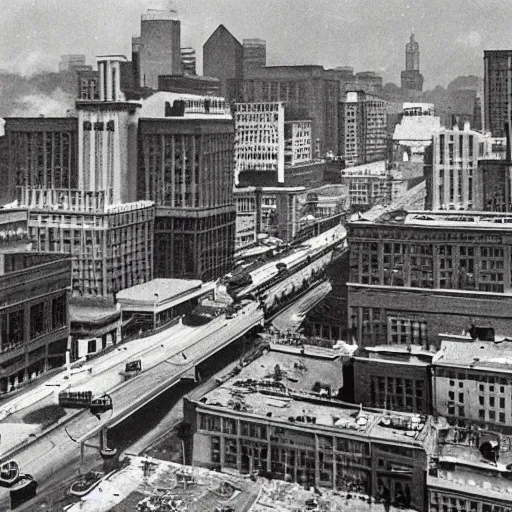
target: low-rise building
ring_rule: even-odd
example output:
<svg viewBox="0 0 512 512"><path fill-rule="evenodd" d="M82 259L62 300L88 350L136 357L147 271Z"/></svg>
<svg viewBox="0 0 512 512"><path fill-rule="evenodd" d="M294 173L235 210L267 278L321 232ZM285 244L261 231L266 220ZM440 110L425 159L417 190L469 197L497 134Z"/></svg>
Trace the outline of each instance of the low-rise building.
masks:
<svg viewBox="0 0 512 512"><path fill-rule="evenodd" d="M427 478L429 512L438 512L450 511L457 512L505 512L512 507L512 473L510 469L512 461L512 437L472 428L440 428L439 443L435 454L431 462Z"/></svg>
<svg viewBox="0 0 512 512"><path fill-rule="evenodd" d="M427 458L434 440L430 419L425 416L373 411L342 403L335 398L343 383L340 359L328 362L297 355L269 352L242 370L238 375L196 401L186 401L186 419L193 427L193 463L217 469L232 468L245 473L257 471L277 478L300 482L309 486L325 487L379 497L399 506L410 507L420 511L426 510L425 498Z"/></svg>
<svg viewBox="0 0 512 512"><path fill-rule="evenodd" d="M432 414L432 394L431 387L430 366L435 353L428 350L424 347L412 346L387 345L367 348L354 356L354 381L358 384L354 386L354 401L365 406L412 413L427 414Z"/></svg>
<svg viewBox="0 0 512 512"><path fill-rule="evenodd" d="M155 279L146 283L125 289L117 294L117 304L121 314L123 340L134 334L140 334L165 328L179 321L180 317L190 312L199 304L200 300L208 297L214 298L216 285L212 282L204 283L199 280L169 279Z"/></svg>
<svg viewBox="0 0 512 512"><path fill-rule="evenodd" d="M510 363L512 362L512 348L508 340L498 339L490 341L483 341L477 338L493 337L493 331L488 329L480 330L475 326L471 335L447 337L441 341L441 346L433 361L432 371L435 413L448 419L451 424L463 427L477 425L482 428L511 434L512 402L512 387Z"/></svg>
<svg viewBox="0 0 512 512"><path fill-rule="evenodd" d="M67 255L20 251L10 252L6 241L1 241L0 247L0 393L10 392L45 372L64 365L68 348L69 326L68 304L71 287L71 257Z"/></svg>
<svg viewBox="0 0 512 512"><path fill-rule="evenodd" d="M364 209L371 207L377 204L385 205L398 198L405 191L407 183L401 178L400 172L389 170L386 161L383 160L375 162L347 168L341 170L341 178L342 184L348 185L350 203L353 208Z"/></svg>

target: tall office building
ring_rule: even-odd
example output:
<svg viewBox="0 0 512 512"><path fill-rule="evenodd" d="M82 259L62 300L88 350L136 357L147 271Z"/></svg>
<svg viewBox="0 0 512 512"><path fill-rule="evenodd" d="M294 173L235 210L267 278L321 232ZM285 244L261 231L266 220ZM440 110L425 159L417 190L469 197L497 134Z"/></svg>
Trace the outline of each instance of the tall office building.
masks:
<svg viewBox="0 0 512 512"><path fill-rule="evenodd" d="M419 44L415 39L414 34L411 34L409 42L406 45L406 69L401 74L401 87L404 89L422 91L424 79L420 72L419 63L420 54L419 51Z"/></svg>
<svg viewBox="0 0 512 512"><path fill-rule="evenodd" d="M387 125L386 102L380 98L366 94L362 91L348 92L339 105L339 149L348 167L385 159L386 155Z"/></svg>
<svg viewBox="0 0 512 512"><path fill-rule="evenodd" d="M509 121L511 116L512 104L511 96L510 92L512 84L512 50L490 50L484 52L484 129L491 132L494 137L503 137L506 135L505 130L505 123Z"/></svg>
<svg viewBox="0 0 512 512"><path fill-rule="evenodd" d="M115 293L121 289L152 279L152 239L154 208L151 202L136 202L137 142L137 123L136 112L140 104L126 101L121 90L121 64L127 60L124 56L98 56L98 99L77 100L78 118L61 118L7 119L7 130L10 167L9 186L15 193L21 207L28 209L28 231L36 250L73 254L73 295L92 296L112 299Z"/></svg>
<svg viewBox="0 0 512 512"><path fill-rule="evenodd" d="M160 92L145 100L141 109L139 125L140 161L138 177L138 198L155 201L157 208L155 227L155 251L154 261L155 277L166 278L192 278L206 280L216 279L229 271L233 263L235 236L235 208L233 196L233 152L234 128L229 107L222 98L215 97Z"/></svg>
<svg viewBox="0 0 512 512"><path fill-rule="evenodd" d="M196 75L196 54L194 49L190 47L181 48L181 53L182 67L184 74L192 75Z"/></svg>
<svg viewBox="0 0 512 512"><path fill-rule="evenodd" d="M292 120L311 119L312 127L313 154L314 158L323 158L327 153L338 154L338 105L340 81L330 72L325 70L322 66L310 65L303 66L279 66L265 67L253 69L248 77L236 84L238 101L245 103L286 101L287 119Z"/></svg>
<svg viewBox="0 0 512 512"><path fill-rule="evenodd" d="M232 100L232 96L228 88L228 82L231 80L241 80L243 77L243 48L241 43L228 31L224 25L219 25L203 46L203 74L220 80L221 86L220 95L228 100Z"/></svg>
<svg viewBox="0 0 512 512"><path fill-rule="evenodd" d="M165 10L149 9L141 18L141 28L139 53L140 65L140 86L158 89L158 75L176 75L182 73L181 48L181 25L176 11L169 9Z"/></svg>
<svg viewBox="0 0 512 512"><path fill-rule="evenodd" d="M261 39L243 39L243 64L244 76L246 76L249 71L256 68L265 67L266 65L266 41Z"/></svg>

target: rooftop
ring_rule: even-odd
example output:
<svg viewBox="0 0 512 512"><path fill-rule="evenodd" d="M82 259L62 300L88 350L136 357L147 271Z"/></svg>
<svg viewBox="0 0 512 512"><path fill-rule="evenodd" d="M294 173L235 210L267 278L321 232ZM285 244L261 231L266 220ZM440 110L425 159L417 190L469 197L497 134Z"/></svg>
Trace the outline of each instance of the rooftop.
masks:
<svg viewBox="0 0 512 512"><path fill-rule="evenodd" d="M349 167L342 170L341 173L342 176L383 176L388 174L386 167L386 163L385 159L380 161L374 162L357 166Z"/></svg>
<svg viewBox="0 0 512 512"><path fill-rule="evenodd" d="M420 141L430 145L433 135L436 133L442 128L440 118L432 115L420 115L410 116L404 115L399 124L396 125L393 136L393 140L403 144L408 145L408 142L413 143Z"/></svg>
<svg viewBox="0 0 512 512"><path fill-rule="evenodd" d="M509 372L512 371L512 339L501 341L487 341L473 340L470 338L466 341L462 341L442 340L440 350L434 358L433 363L439 366L443 366L470 367L474 369L488 370L492 369Z"/></svg>
<svg viewBox="0 0 512 512"><path fill-rule="evenodd" d="M123 303L131 303L129 302L157 304L183 296L201 288L203 284L201 280L170 279L158 278L123 290L117 293L117 300Z"/></svg>
<svg viewBox="0 0 512 512"><path fill-rule="evenodd" d="M342 402L328 397L328 387L334 397L342 383L342 360L327 361L290 354L269 352L241 370L239 374L205 395L199 402L207 406L231 410L258 416L272 417L274 421L280 421L290 424L303 423L308 424L313 423L317 427L343 431L348 430L353 435L389 442L422 445L429 434L428 417L403 413L387 413L383 411L367 411L355 405ZM275 380L276 373L281 375L280 380Z"/></svg>

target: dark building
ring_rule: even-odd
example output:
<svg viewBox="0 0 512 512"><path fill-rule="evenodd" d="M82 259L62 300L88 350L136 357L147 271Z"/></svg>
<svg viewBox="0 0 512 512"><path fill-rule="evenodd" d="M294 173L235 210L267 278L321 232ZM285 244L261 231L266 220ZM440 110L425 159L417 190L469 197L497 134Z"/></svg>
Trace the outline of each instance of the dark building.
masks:
<svg viewBox="0 0 512 512"><path fill-rule="evenodd" d="M220 86L221 96L229 100L231 99L228 89L228 81L233 80L237 81L243 79L243 45L228 31L224 25L219 25L203 46L203 75L220 79Z"/></svg>
<svg viewBox="0 0 512 512"><path fill-rule="evenodd" d="M1 347L0 362L0 394L12 391L41 374L65 364L69 332L68 304L71 281L71 256L31 252L5 252L5 242L0 241L0 343ZM3 213L0 226L4 227L4 217ZM12 216L19 212L11 211L8 215Z"/></svg>
<svg viewBox="0 0 512 512"><path fill-rule="evenodd" d="M3 197L8 201L13 201L16 197L16 188L21 186L62 189L77 188L78 178L78 119L71 118L7 118L5 125L5 136L7 140L9 174L4 182L7 192Z"/></svg>
<svg viewBox="0 0 512 512"><path fill-rule="evenodd" d="M218 119L164 118L141 119L139 123L140 159L138 182L138 197L152 200L156 202L154 277L213 279L225 274L230 268L233 262L235 235L235 209L233 197L233 140L234 128L231 119Z"/></svg>
<svg viewBox="0 0 512 512"><path fill-rule="evenodd" d="M439 347L439 333L459 334L469 329L472 324L478 327L491 327L506 337L512 330L510 310L512 240L508 214L457 212L413 212L396 211L384 214L372 222L362 220L350 222L347 229L350 252L350 279L348 285L348 303L350 327L358 345L364 348L382 345L398 345L404 347L422 347L426 350Z"/></svg>
<svg viewBox="0 0 512 512"><path fill-rule="evenodd" d="M158 88L158 75L177 75L182 73L181 45L181 24L176 12L171 10L156 10L150 9L141 16L141 27L139 53L140 87Z"/></svg>
<svg viewBox="0 0 512 512"><path fill-rule="evenodd" d="M307 119L312 120L313 158L322 157L331 151L334 155L338 153L338 114L339 80L321 66L309 65L305 66L280 66L259 68L253 69L240 83L230 82L235 91L238 101L248 103L285 101L287 121Z"/></svg>
<svg viewBox="0 0 512 512"><path fill-rule="evenodd" d="M415 39L413 34L410 35L410 40L406 45L406 69L401 72L401 85L402 89L405 89L417 91L422 91L424 79L420 72L419 61L420 54L419 53L419 44Z"/></svg>
<svg viewBox="0 0 512 512"><path fill-rule="evenodd" d="M90 70L88 71L82 71L78 73L78 93L77 98L84 100L99 100L99 86L98 82L99 78L99 74L98 71Z"/></svg>
<svg viewBox="0 0 512 512"><path fill-rule="evenodd" d="M158 87L159 91L179 93L194 94L210 96L220 96L220 83L219 79L211 77L190 75L162 75L158 77Z"/></svg>
<svg viewBox="0 0 512 512"><path fill-rule="evenodd" d="M266 41L259 39L243 39L243 64L244 76L251 70L256 68L265 67L266 65Z"/></svg>
<svg viewBox="0 0 512 512"><path fill-rule="evenodd" d="M368 407L419 414L432 414L431 372L430 367L435 353L418 348L379 346L365 349L354 358L354 380L357 384L354 388L354 402Z"/></svg>
<svg viewBox="0 0 512 512"><path fill-rule="evenodd" d="M484 129L491 132L494 137L503 137L506 135L505 128L505 123L509 122L511 106L510 88L512 85L512 50L488 50L484 52Z"/></svg>
<svg viewBox="0 0 512 512"><path fill-rule="evenodd" d="M512 205L510 185L510 171L512 167L512 162L505 160L483 159L478 161L478 173L480 180L477 192L480 198L484 211L507 212L512 211Z"/></svg>

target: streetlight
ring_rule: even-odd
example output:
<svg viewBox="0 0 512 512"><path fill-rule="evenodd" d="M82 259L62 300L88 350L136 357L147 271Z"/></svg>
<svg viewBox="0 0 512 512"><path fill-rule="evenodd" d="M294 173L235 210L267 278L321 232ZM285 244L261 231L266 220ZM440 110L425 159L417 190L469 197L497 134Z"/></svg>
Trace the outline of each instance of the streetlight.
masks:
<svg viewBox="0 0 512 512"><path fill-rule="evenodd" d="M154 294L153 311L153 331L157 330L156 329L156 320L157 316L156 313L156 309L159 297L160 296L156 293Z"/></svg>

